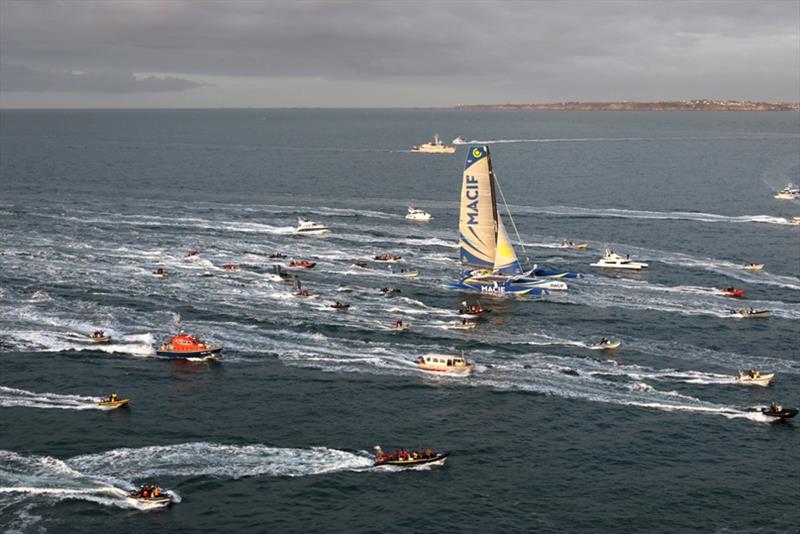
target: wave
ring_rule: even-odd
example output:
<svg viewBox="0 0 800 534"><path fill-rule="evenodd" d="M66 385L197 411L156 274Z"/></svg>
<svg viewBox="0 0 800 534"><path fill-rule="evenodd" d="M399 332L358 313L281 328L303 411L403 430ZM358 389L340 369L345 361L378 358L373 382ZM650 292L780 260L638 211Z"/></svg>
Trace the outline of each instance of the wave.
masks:
<svg viewBox="0 0 800 534"><path fill-rule="evenodd" d="M652 137L595 137L573 138L528 138L477 140L464 140L456 144L501 144L524 143L586 143L643 142L684 141L740 140L744 141L755 140L796 139L800 136L793 134L755 134L757 135L727 136L674 136Z"/></svg>
<svg viewBox="0 0 800 534"><path fill-rule="evenodd" d="M52 393L38 393L4 386L0 386L0 407L24 407L54 409L87 410L103 410L108 409L95 404L101 400L99 397L93 397L74 395L67 395Z"/></svg>

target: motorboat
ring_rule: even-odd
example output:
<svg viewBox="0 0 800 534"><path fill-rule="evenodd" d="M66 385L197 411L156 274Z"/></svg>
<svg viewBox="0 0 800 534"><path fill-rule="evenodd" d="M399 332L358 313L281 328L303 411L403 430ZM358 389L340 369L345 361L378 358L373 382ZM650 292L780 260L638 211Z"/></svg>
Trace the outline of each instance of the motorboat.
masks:
<svg viewBox="0 0 800 534"><path fill-rule="evenodd" d="M766 264L747 263L742 266L742 268L749 271L754 272L762 271L765 265Z"/></svg>
<svg viewBox="0 0 800 534"><path fill-rule="evenodd" d="M169 337L157 347L156 354L160 356L166 356L183 359L188 358L195 358L218 359L223 348L223 345L218 343L209 343L195 336L179 330L177 334Z"/></svg>
<svg viewBox="0 0 800 534"><path fill-rule="evenodd" d="M318 296L319 295L313 295L306 289L300 289L294 293L294 297L295 296L299 298L314 298Z"/></svg>
<svg viewBox="0 0 800 534"><path fill-rule="evenodd" d="M241 268L236 264L231 263L227 263L223 265L223 269L229 272L238 272Z"/></svg>
<svg viewBox="0 0 800 534"><path fill-rule="evenodd" d="M330 307L336 310L337 311L348 311L350 307L350 304L346 304L336 300Z"/></svg>
<svg viewBox="0 0 800 534"><path fill-rule="evenodd" d="M739 318L766 318L770 315L768 310L755 310L751 308L742 308L738 310L731 310L730 312L732 316Z"/></svg>
<svg viewBox="0 0 800 534"><path fill-rule="evenodd" d="M800 188L791 183L789 183L780 191L773 197L780 200L789 200L800 199Z"/></svg>
<svg viewBox="0 0 800 534"><path fill-rule="evenodd" d="M757 370L752 369L746 372L738 371L734 383L746 385L768 386L774 375L774 373L762 373Z"/></svg>
<svg viewBox="0 0 800 534"><path fill-rule="evenodd" d="M444 144L438 134L434 134L434 138L430 142L411 147L411 152L418 153L443 154L451 154L456 152L456 148L453 146L448 146Z"/></svg>
<svg viewBox="0 0 800 534"><path fill-rule="evenodd" d="M462 356L428 353L418 358L418 367L422 370L427 371L466 375L472 373L475 368L475 363L469 362Z"/></svg>
<svg viewBox="0 0 800 534"><path fill-rule="evenodd" d="M472 305L468 305L464 301L458 311L458 315L466 319L476 319L482 316L491 312L491 310L482 308L479 304Z"/></svg>
<svg viewBox="0 0 800 534"><path fill-rule="evenodd" d="M167 507L174 501L170 493L162 491L158 486L148 486L143 486L138 490L132 490L126 498L130 502L137 504L145 505L153 507Z"/></svg>
<svg viewBox="0 0 800 534"><path fill-rule="evenodd" d="M82 341L95 344L107 344L111 342L111 336L105 334L103 330L95 330L92 334L88 335L80 333L70 333L69 337Z"/></svg>
<svg viewBox="0 0 800 534"><path fill-rule="evenodd" d="M588 244L584 243L576 243L572 241L563 241L560 246L562 248L566 248L576 250L585 250L588 248Z"/></svg>
<svg viewBox="0 0 800 534"><path fill-rule="evenodd" d="M402 278L409 279L414 279L420 276L420 272L418 271L401 269L399 273L398 273Z"/></svg>
<svg viewBox="0 0 800 534"><path fill-rule="evenodd" d="M298 226L295 230L296 234L311 235L318 235L323 234L329 232L329 228L323 224L314 222L304 217L300 217L298 220Z"/></svg>
<svg viewBox="0 0 800 534"><path fill-rule="evenodd" d="M794 216L789 222L790 224L799 225L800 225L800 216Z"/></svg>
<svg viewBox="0 0 800 534"><path fill-rule="evenodd" d="M112 409L116 409L127 406L129 402L129 398L122 399L117 396L116 393L112 393L109 397L105 398L97 403L98 406L107 408Z"/></svg>
<svg viewBox="0 0 800 534"><path fill-rule="evenodd" d="M414 207L409 207L407 215L404 217L408 220L418 221L425 222L429 221L433 218L429 213L421 209Z"/></svg>
<svg viewBox="0 0 800 534"><path fill-rule="evenodd" d="M294 260L289 262L288 267L298 269L309 269L313 268L316 264L316 262L312 262L303 260Z"/></svg>
<svg viewBox="0 0 800 534"><path fill-rule="evenodd" d="M596 346L604 350L609 350L607 351L618 349L621 345L621 341L613 341L603 337L599 343Z"/></svg>
<svg viewBox="0 0 800 534"><path fill-rule="evenodd" d="M401 260L402 256L396 255L385 254L375 255L374 259L375 261L384 262L390 262L395 263Z"/></svg>
<svg viewBox="0 0 800 534"><path fill-rule="evenodd" d="M458 136L452 140L451 143L454 145L460 145L467 144L467 142L460 136Z"/></svg>
<svg viewBox="0 0 800 534"><path fill-rule="evenodd" d="M409 451L403 450L397 450L390 453L385 453L379 445L375 447L376 452L374 465L379 466L390 465L402 467L413 467L423 465L443 465L450 452L436 453L430 449Z"/></svg>
<svg viewBox="0 0 800 534"><path fill-rule="evenodd" d="M625 258L615 253L610 249L606 249L604 255L597 262L590 264L590 266L609 269L641 270L650 267L647 263L632 261L627 257Z"/></svg>
<svg viewBox="0 0 800 534"><path fill-rule="evenodd" d="M269 256L270 259L283 259L287 257L287 256L279 252L273 252L275 253L271 253Z"/></svg>
<svg viewBox="0 0 800 534"><path fill-rule="evenodd" d="M199 251L195 250L190 250L185 254L185 258L191 258L199 256Z"/></svg>
<svg viewBox="0 0 800 534"><path fill-rule="evenodd" d="M788 419L793 417L797 415L799 409L791 408L786 408L779 404L775 403L771 403L769 407L761 408L761 413L767 416L782 420Z"/></svg>
<svg viewBox="0 0 800 534"><path fill-rule="evenodd" d="M168 272L163 268L162 267L158 267L152 274L156 277L160 278L164 278L168 276Z"/></svg>
<svg viewBox="0 0 800 534"><path fill-rule="evenodd" d="M410 325L400 320L396 320L392 327L392 330L398 332L404 332L409 330L410 329Z"/></svg>
<svg viewBox="0 0 800 534"><path fill-rule="evenodd" d="M469 321L465 318L460 322L455 323L452 329L463 330L471 330L476 328L477 324L473 321Z"/></svg>
<svg viewBox="0 0 800 534"><path fill-rule="evenodd" d="M386 296L387 296L395 294L399 294L401 291L398 289L390 286L386 286L380 289L380 291Z"/></svg>
<svg viewBox="0 0 800 534"><path fill-rule="evenodd" d="M724 295L732 297L743 297L745 293L744 290L733 288L735 287L727 287L729 288L720 289L720 290Z"/></svg>

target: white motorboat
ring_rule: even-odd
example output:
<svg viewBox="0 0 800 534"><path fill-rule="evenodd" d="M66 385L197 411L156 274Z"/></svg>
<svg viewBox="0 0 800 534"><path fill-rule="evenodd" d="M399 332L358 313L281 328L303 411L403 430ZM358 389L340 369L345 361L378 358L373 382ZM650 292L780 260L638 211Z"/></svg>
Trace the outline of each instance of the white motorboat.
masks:
<svg viewBox="0 0 800 534"><path fill-rule="evenodd" d="M455 145L460 145L467 144L467 143L462 137L458 136L456 138L452 140L452 144Z"/></svg>
<svg viewBox="0 0 800 534"><path fill-rule="evenodd" d="M418 146L413 146L411 151L417 153L446 154L450 154L455 153L456 149L454 146L448 146L444 144L438 134L435 134L433 140L428 143L424 143Z"/></svg>
<svg viewBox="0 0 800 534"><path fill-rule="evenodd" d="M780 200L789 200L800 199L800 188L791 183L790 183L773 197Z"/></svg>
<svg viewBox="0 0 800 534"><path fill-rule="evenodd" d="M768 386L774 375L774 373L761 373L760 371L752 369L746 372L738 371L734 381L738 384L749 385L755 385L764 387Z"/></svg>
<svg viewBox="0 0 800 534"><path fill-rule="evenodd" d="M429 353L419 357L418 361L418 365L420 369L427 371L461 374L470 374L475 368L474 362L469 362L462 356Z"/></svg>
<svg viewBox="0 0 800 534"><path fill-rule="evenodd" d="M632 261L628 257L624 258L609 249L606 249L604 255L597 262L590 264L590 266L602 268L613 269L640 270L650 267L647 263Z"/></svg>
<svg viewBox="0 0 800 534"><path fill-rule="evenodd" d="M408 220L419 221L426 222L431 220L432 216L424 210L414 207L409 207L407 215L404 217Z"/></svg>
<svg viewBox="0 0 800 534"><path fill-rule="evenodd" d="M330 230L328 227L322 224L311 221L308 219L301 216L298 220L298 226L296 229L297 234L313 235L317 235L326 233Z"/></svg>
<svg viewBox="0 0 800 534"><path fill-rule="evenodd" d="M800 225L800 216L794 216L789 222L791 223L789 224Z"/></svg>

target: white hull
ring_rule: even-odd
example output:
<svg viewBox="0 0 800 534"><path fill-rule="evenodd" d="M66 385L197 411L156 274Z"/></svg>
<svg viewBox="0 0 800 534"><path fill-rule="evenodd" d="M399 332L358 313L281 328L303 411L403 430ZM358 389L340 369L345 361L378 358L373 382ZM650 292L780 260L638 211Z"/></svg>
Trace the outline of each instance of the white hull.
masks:
<svg viewBox="0 0 800 534"><path fill-rule="evenodd" d="M605 262L601 260L595 263L590 264L590 266L595 267L610 269L641 270L649 267L648 264L633 262L622 263L618 262Z"/></svg>
<svg viewBox="0 0 800 534"><path fill-rule="evenodd" d="M405 216L405 219L413 221L423 222L427 222L431 220L432 216L427 213L410 213Z"/></svg>
<svg viewBox="0 0 800 534"><path fill-rule="evenodd" d="M743 385L752 385L764 387L768 386L770 382L774 376L774 373L769 373L767 374L763 374L756 378L752 378L748 375L740 375L735 378L735 383Z"/></svg>

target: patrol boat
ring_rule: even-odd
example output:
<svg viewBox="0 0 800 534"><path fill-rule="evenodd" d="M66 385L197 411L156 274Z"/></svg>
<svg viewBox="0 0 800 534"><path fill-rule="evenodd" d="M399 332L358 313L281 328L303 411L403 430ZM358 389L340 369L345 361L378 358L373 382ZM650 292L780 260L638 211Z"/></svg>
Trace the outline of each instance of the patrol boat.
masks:
<svg viewBox="0 0 800 534"><path fill-rule="evenodd" d="M452 146L448 146L444 144L438 134L434 134L433 141L412 147L411 152L420 153L443 154L451 154L456 152L456 148Z"/></svg>

